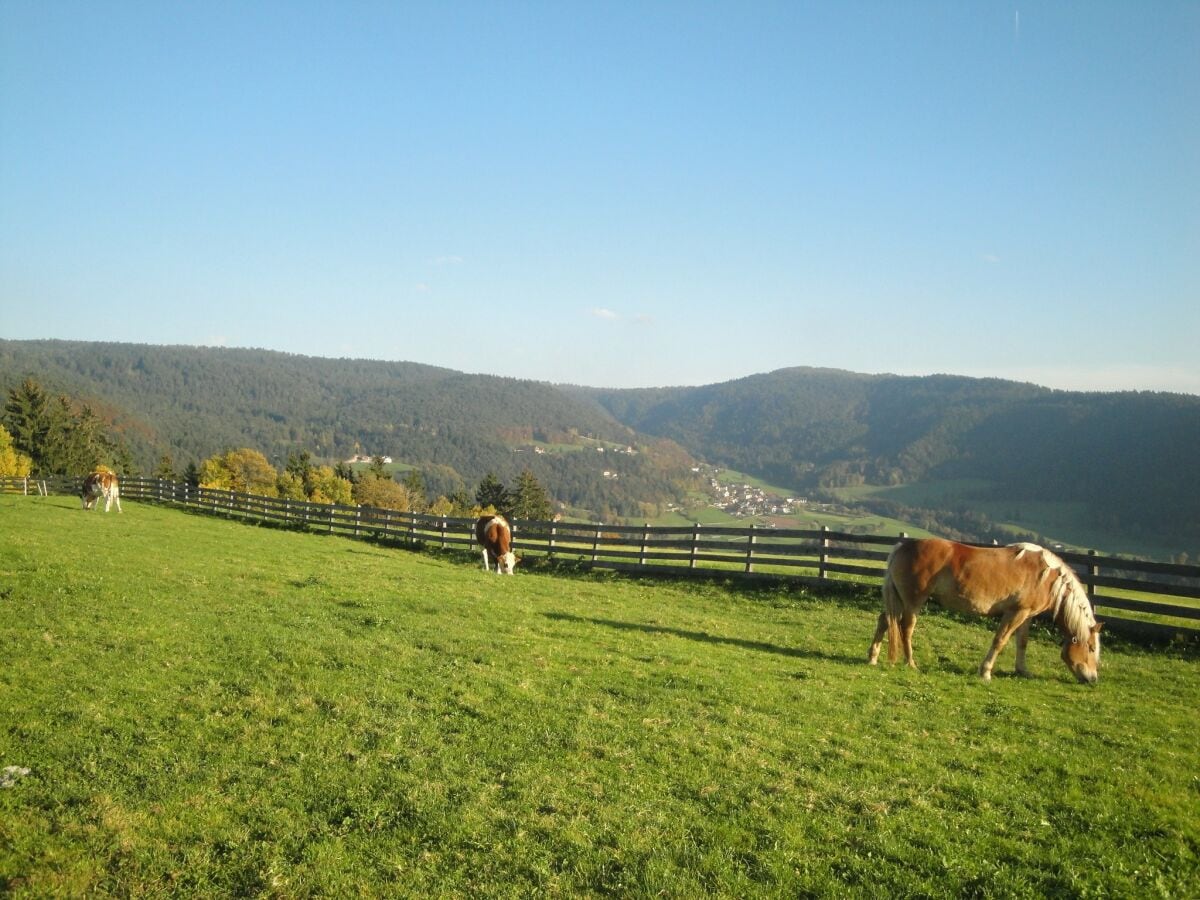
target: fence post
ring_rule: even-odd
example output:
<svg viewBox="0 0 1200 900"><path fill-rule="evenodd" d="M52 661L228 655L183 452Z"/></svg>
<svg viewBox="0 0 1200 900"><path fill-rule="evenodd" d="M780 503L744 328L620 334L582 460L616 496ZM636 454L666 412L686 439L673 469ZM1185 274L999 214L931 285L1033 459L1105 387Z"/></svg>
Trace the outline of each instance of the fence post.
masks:
<svg viewBox="0 0 1200 900"><path fill-rule="evenodd" d="M440 524L440 544L442 549L446 549L446 539L448 523L446 517L442 516Z"/></svg>
<svg viewBox="0 0 1200 900"><path fill-rule="evenodd" d="M557 529L556 523L552 522L550 532L548 550L548 559L552 561L554 557L555 545L555 541Z"/></svg>
<svg viewBox="0 0 1200 900"><path fill-rule="evenodd" d="M745 574L753 573L753 553L756 540L755 525L752 523L750 527L746 551Z"/></svg>
<svg viewBox="0 0 1200 900"><path fill-rule="evenodd" d="M592 561L594 565L598 560L598 549L602 535L602 531L603 523L597 523L592 550Z"/></svg>
<svg viewBox="0 0 1200 900"><path fill-rule="evenodd" d="M827 578L828 551L830 544L828 534L830 530L828 526L822 526L822 537L820 543L818 574L819 579L823 579Z"/></svg>
<svg viewBox="0 0 1200 900"><path fill-rule="evenodd" d="M641 565L645 565L646 561L646 556L649 537L649 524L647 521L644 526L642 541L638 564Z"/></svg>
<svg viewBox="0 0 1200 900"><path fill-rule="evenodd" d="M701 526L697 521L694 525L690 550L689 563L689 569L695 569L697 564L699 537Z"/></svg>
<svg viewBox="0 0 1200 900"><path fill-rule="evenodd" d="M1095 561L1095 557L1098 555L1096 550L1088 549L1088 555L1091 559L1088 566L1086 587L1089 601L1094 614L1096 599L1096 579L1099 574L1099 568Z"/></svg>

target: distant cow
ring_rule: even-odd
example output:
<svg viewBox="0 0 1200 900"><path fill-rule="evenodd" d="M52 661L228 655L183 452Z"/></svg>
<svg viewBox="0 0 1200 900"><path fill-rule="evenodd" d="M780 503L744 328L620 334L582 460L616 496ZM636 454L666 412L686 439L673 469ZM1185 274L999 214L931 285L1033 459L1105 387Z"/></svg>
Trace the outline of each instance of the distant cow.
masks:
<svg viewBox="0 0 1200 900"><path fill-rule="evenodd" d="M81 492L84 509L89 511L102 495L105 500L105 512L109 511L114 500L120 514L121 510L118 481L115 474L105 471L98 471L90 474L84 479Z"/></svg>
<svg viewBox="0 0 1200 900"><path fill-rule="evenodd" d="M505 574L512 575L517 559L511 549L512 543L512 532L509 523L502 515L480 517L477 521L475 528L476 537L483 550L484 569L491 572L491 565L494 560L497 574Z"/></svg>

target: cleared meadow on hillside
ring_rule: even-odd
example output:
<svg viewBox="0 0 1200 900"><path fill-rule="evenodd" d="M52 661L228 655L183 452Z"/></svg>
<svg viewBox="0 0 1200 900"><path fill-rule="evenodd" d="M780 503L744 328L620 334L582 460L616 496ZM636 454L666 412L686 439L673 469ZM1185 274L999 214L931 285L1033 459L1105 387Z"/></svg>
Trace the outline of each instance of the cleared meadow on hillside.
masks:
<svg viewBox="0 0 1200 900"><path fill-rule="evenodd" d="M1031 680L1004 676L985 686L973 674L992 637L990 628L930 611L916 635L921 672L863 664L877 611L875 598L565 574L534 566L512 578L488 576L467 556L419 554L361 541L259 527L128 501L123 515L81 512L77 499L0 497L0 766L30 770L0 789L0 893L28 896L97 894L551 896L1044 895L1196 896L1200 891L1199 660L1109 642L1098 688L1075 685L1044 630L1030 644ZM1011 672L1011 648L997 669Z"/></svg>

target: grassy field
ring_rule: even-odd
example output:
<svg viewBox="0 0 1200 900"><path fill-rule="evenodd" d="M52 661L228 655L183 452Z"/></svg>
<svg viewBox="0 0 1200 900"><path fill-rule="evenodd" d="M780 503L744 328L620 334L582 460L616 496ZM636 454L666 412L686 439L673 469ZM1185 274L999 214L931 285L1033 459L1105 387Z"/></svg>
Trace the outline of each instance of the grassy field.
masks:
<svg viewBox="0 0 1200 900"><path fill-rule="evenodd" d="M513 578L490 577L464 556L419 554L348 539L257 527L126 501L124 515L81 512L75 499L0 496L0 768L17 767L0 786L0 893L23 897L99 895L400 896L1195 896L1200 893L1200 671L1196 657L1108 644L1098 688L1074 684L1044 631L1030 643L1031 680L1004 676L984 685L973 674L991 638L988 628L931 612L917 627L918 672L863 664L877 609L874 597L818 597L798 592L567 575L533 565Z"/></svg>
<svg viewBox="0 0 1200 900"><path fill-rule="evenodd" d="M891 500L908 506L949 509L961 507L986 516L999 527L1016 535L1032 532L1077 549L1093 549L1105 553L1127 553L1162 560L1172 560L1179 552L1195 552L1193 547L1128 532L1115 533L1101 524L1085 502L1051 502L1013 499L997 499L994 485L984 480L958 479L890 487L867 485L834 489L834 493L844 502L853 503L874 498Z"/></svg>

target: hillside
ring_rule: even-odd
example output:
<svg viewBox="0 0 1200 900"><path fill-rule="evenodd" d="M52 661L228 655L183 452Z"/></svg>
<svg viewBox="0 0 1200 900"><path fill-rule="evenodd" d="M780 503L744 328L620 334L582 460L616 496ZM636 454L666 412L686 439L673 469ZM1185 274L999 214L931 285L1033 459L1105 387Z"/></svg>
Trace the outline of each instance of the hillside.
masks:
<svg viewBox="0 0 1200 900"><path fill-rule="evenodd" d="M1105 550L1200 555L1200 474L1193 459L1200 440L1200 397L1157 393L1077 393L1000 380L953 376L905 377L797 367L701 387L624 390L562 386L460 372L410 363L321 359L267 351L50 341L0 341L0 391L33 374L47 389L86 401L126 439L141 470L151 471L163 453L171 453L178 468L234 446L259 448L278 466L299 449L331 461L357 453L382 454L421 468L433 494L472 489L489 470L509 484L526 467L571 511L601 518L652 516L698 487L692 468L699 460L745 472L802 494L839 500L936 531L980 538L1004 535L998 522Z"/></svg>
<svg viewBox="0 0 1200 900"><path fill-rule="evenodd" d="M695 388L585 391L623 423L644 433L670 438L698 456L806 491L833 491L838 488L971 481L973 506L1018 501L1083 505L1085 515L1112 533L1169 535L1176 546L1200 547L1200 473L1195 464L1195 448L1200 441L1200 397L1157 393L1085 393L1057 391L1019 383L941 375L928 377L870 376L838 371L796 368ZM899 514L895 503L876 499L875 508Z"/></svg>
<svg viewBox="0 0 1200 900"><path fill-rule="evenodd" d="M568 395L547 384L459 372L416 364L306 357L269 351L52 341L0 341L0 390L6 391L30 375L48 390L85 401L126 440L140 469L150 471L165 452L179 468L231 447L260 449L278 467L291 452L306 450L325 460L345 459L356 453L384 454L421 468L432 492L472 489L489 470L509 484L526 467L562 502L606 516L642 514L643 505L673 501L690 485L692 458L662 438L644 441L595 402ZM636 446L636 454L597 454L594 449ZM551 444L558 452L532 452Z"/></svg>

